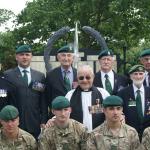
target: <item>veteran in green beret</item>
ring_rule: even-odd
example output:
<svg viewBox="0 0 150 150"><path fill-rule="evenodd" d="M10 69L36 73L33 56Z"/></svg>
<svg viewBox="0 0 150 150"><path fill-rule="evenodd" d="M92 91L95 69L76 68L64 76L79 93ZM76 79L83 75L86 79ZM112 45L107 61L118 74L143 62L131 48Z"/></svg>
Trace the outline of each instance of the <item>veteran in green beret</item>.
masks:
<svg viewBox="0 0 150 150"><path fill-rule="evenodd" d="M148 49L144 49L146 50L141 51L140 56L140 62L144 65L145 69L145 76L144 85L145 85L150 87L150 48Z"/></svg>
<svg viewBox="0 0 150 150"><path fill-rule="evenodd" d="M123 99L124 103L124 113L126 117L126 123L135 128L139 134L140 142L141 140L144 129L150 126L150 88L143 85L144 80L145 76L145 69L143 65L135 65L131 67L129 71L130 79L132 80L132 84L118 92L118 96L119 96Z"/></svg>
<svg viewBox="0 0 150 150"><path fill-rule="evenodd" d="M57 96L52 102L52 112L55 116L55 121L54 119L53 125L45 129L43 133L41 133L39 140L39 147L38 145L39 150L87 150L85 149L85 145L88 135L87 130L84 126L84 125L72 119L70 119L70 115L71 111L70 103L67 98L66 98L63 96Z"/></svg>
<svg viewBox="0 0 150 150"><path fill-rule="evenodd" d="M16 100L14 104L13 105L17 107L20 113L20 128L21 128L30 133L37 139L40 133L42 126L43 128L46 122L47 122L48 114L48 106L45 97L45 91L44 93L45 87L45 77L44 73L41 72L31 68L30 63L31 65L32 57L32 51L31 46L25 44L20 46L16 49L16 59L18 66L12 69L6 70L4 73L5 78L13 84L16 88Z"/></svg>
<svg viewBox="0 0 150 150"><path fill-rule="evenodd" d="M103 100L103 109L106 119L106 121L101 125L92 131L87 141L87 146L86 150L137 150L140 145L138 135L135 129L120 121L123 109L123 101L120 97L112 95Z"/></svg>
<svg viewBox="0 0 150 150"><path fill-rule="evenodd" d="M99 54L98 59L100 65L100 69L95 75L94 81L94 85L97 87L100 87L106 89L110 94L111 95L116 95L118 91L122 89L122 88L127 86L128 85L128 81L129 81L127 77L117 74L113 69L114 62L114 58L113 55L114 55L111 49L104 49L106 50L102 50Z"/></svg>
<svg viewBox="0 0 150 150"><path fill-rule="evenodd" d="M11 105L6 105L0 112L0 122L2 126L2 128L0 130L0 149L3 150L37 150L37 145L36 141L32 135L27 132L23 130L18 127L19 123L19 113L17 108Z"/></svg>
<svg viewBox="0 0 150 150"><path fill-rule="evenodd" d="M72 65L74 58L73 49L70 45L66 45L57 50L57 54L56 56L58 61L60 64L59 66L55 68L47 74L46 81L46 95L49 102L48 103L50 104L50 108L51 108L51 104L53 99L58 96L64 96L66 95L68 91L77 87L77 71L76 69L72 67ZM50 118L51 117L54 115L50 114Z"/></svg>

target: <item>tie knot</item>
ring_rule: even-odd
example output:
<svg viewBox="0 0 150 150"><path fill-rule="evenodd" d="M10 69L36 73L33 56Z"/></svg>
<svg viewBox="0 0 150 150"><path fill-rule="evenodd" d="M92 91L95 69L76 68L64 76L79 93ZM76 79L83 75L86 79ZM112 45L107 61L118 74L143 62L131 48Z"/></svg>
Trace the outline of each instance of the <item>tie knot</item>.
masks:
<svg viewBox="0 0 150 150"><path fill-rule="evenodd" d="M25 73L29 72L26 70L21 71L24 73Z"/></svg>
<svg viewBox="0 0 150 150"><path fill-rule="evenodd" d="M135 92L140 93L140 90L139 89Z"/></svg>
<svg viewBox="0 0 150 150"><path fill-rule="evenodd" d="M109 75L108 77L108 74L105 74L105 78L108 79Z"/></svg>

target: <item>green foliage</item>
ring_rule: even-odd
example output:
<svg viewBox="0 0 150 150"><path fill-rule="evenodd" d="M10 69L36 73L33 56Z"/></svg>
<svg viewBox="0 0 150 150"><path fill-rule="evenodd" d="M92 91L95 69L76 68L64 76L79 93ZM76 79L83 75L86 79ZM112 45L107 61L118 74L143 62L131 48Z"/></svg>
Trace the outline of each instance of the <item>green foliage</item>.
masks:
<svg viewBox="0 0 150 150"><path fill-rule="evenodd" d="M15 60L15 55L14 57L15 52L14 47L15 49L15 43L13 39L14 39L12 33L10 32L6 32L8 33L0 33L0 62L2 65L2 71L12 67L16 65Z"/></svg>
<svg viewBox="0 0 150 150"><path fill-rule="evenodd" d="M121 54L122 58L122 49L124 46L128 46L127 57L127 66L137 63L136 55L138 55L139 44L143 38L147 42L149 42L150 36L150 1L148 0L143 1L139 0L77 0L33 0L33 2L29 2L24 10L17 17L17 25L13 33L15 41L19 45L25 43L32 45L36 53L43 52L44 46L51 34L64 26L68 26L72 28L75 26L75 21L79 21L81 23L79 25L80 31L82 26L90 26L94 28L99 31L105 38L108 44L109 48L113 49L116 54ZM100 47L95 40L85 33L81 32L79 36L79 45L81 49L83 47L100 50ZM59 47L62 43L67 42L72 42L74 34L70 33L56 43L55 43L54 47Z"/></svg>

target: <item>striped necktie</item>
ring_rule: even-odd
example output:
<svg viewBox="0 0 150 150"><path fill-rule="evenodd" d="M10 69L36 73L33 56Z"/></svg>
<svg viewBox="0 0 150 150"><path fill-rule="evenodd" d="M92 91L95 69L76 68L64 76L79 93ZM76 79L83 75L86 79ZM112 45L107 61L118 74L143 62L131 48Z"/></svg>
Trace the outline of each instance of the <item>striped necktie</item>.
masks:
<svg viewBox="0 0 150 150"><path fill-rule="evenodd" d="M70 80L67 76L68 71L64 71L64 82L67 92L71 90L71 87Z"/></svg>

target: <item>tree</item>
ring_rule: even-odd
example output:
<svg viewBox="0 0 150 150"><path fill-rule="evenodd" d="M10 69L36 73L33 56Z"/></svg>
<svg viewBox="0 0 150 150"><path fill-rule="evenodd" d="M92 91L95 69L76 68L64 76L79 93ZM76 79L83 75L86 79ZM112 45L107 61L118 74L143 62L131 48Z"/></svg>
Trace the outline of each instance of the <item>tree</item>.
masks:
<svg viewBox="0 0 150 150"><path fill-rule="evenodd" d="M36 51L42 51L45 43L51 34L59 29L64 26L74 27L74 22L79 20L80 24L80 28L86 25L92 27L101 32L101 33L105 38L108 44L109 48L113 49L117 53L122 54L122 49L125 45L126 47L131 50L135 47L138 47L141 40L149 41L150 31L150 1L148 0L143 1L139 0L78 0L34 0L33 2L29 2L24 10L17 17L17 23L18 27L14 30L14 35L19 43L28 43L32 45ZM82 32L79 38L80 44L80 48L84 47L89 48L100 50L100 47L95 40L88 35ZM65 39L61 40L56 43L55 47L59 47L59 44L64 40L69 42L73 40L73 34L68 34Z"/></svg>
<svg viewBox="0 0 150 150"><path fill-rule="evenodd" d="M11 32L7 32L5 33L0 33L0 62L2 65L2 70L0 71L3 71L16 65L14 57L15 52L14 48L15 50L15 41L13 40L14 38L12 33Z"/></svg>
<svg viewBox="0 0 150 150"><path fill-rule="evenodd" d="M14 13L12 11L5 9L0 9L0 26L1 26L11 18L14 17Z"/></svg>

